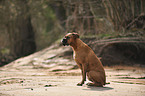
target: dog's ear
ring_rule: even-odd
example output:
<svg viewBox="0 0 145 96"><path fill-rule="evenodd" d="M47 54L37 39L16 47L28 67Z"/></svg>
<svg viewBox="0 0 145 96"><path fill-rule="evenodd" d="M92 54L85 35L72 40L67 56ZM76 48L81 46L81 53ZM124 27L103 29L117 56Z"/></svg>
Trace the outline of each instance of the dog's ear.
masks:
<svg viewBox="0 0 145 96"><path fill-rule="evenodd" d="M79 35L78 34L73 32L72 34L75 38L79 38Z"/></svg>

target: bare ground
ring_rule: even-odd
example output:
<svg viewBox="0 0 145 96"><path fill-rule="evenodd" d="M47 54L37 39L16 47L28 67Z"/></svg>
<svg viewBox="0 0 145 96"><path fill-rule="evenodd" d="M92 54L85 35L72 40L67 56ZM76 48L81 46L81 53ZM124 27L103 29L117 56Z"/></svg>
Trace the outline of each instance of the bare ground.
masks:
<svg viewBox="0 0 145 96"><path fill-rule="evenodd" d="M66 51L71 49L68 47L61 47L57 48L57 44L48 48L31 55L26 57L21 58L5 66L0 68L0 96L69 96L121 96L145 96L145 68L117 66L113 67L105 67L107 78L107 82L111 83L102 87L90 87L85 84L82 86L76 86L77 83L81 81L81 77L80 70L76 68L76 64L73 60L67 59L67 57L64 58L62 54ZM90 81L86 81L86 83L88 82Z"/></svg>

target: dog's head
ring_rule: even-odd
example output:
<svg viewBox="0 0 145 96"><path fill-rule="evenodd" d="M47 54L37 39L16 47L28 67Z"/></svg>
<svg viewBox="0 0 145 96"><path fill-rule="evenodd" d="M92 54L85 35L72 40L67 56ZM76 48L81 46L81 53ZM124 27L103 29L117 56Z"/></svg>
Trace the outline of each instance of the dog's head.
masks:
<svg viewBox="0 0 145 96"><path fill-rule="evenodd" d="M65 47L66 44L67 46L72 44L78 37L79 39L79 35L76 33L69 33L66 35L65 36L62 41L62 43Z"/></svg>

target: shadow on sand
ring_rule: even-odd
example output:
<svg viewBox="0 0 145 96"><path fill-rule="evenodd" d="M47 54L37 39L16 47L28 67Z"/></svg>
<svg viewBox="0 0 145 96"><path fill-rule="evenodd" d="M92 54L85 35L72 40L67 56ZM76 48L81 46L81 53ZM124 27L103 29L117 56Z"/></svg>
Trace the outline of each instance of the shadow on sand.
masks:
<svg viewBox="0 0 145 96"><path fill-rule="evenodd" d="M87 89L83 89L83 90L94 91L104 91L109 90L113 90L115 88L107 87L98 87L88 86Z"/></svg>

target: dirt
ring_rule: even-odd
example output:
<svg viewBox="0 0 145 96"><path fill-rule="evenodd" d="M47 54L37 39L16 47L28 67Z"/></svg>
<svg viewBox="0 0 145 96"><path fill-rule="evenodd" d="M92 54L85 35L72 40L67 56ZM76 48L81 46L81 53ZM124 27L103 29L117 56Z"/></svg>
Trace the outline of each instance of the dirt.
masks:
<svg viewBox="0 0 145 96"><path fill-rule="evenodd" d="M82 86L76 86L78 82L82 81L81 80L81 76L80 69L77 68L75 62L67 57L64 56L64 52L71 50L70 47L58 47L58 45L54 45L50 47L38 52L26 57L21 58L7 65L0 68L0 96L69 96L67 95L74 96L106 96L145 96L145 68L136 67L120 66L109 67L105 66L106 75L107 77L107 82L111 83L109 84L108 84L103 87L90 87L86 85L89 81L87 79L86 83Z"/></svg>

